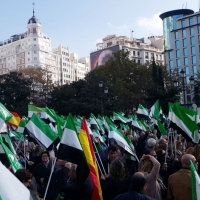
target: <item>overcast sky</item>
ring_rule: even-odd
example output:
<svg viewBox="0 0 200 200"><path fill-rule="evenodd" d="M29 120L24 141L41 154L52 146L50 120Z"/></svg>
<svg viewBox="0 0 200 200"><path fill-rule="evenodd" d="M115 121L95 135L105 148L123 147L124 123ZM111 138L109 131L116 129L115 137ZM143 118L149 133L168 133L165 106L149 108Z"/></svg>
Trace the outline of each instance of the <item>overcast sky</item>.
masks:
<svg viewBox="0 0 200 200"><path fill-rule="evenodd" d="M51 39L52 43L52 47L56 47L60 44L69 48L71 53L72 52L78 53L79 57L89 56L90 52L96 49L96 43L101 41L101 39L111 34L121 35L131 37L131 31L134 30L134 37L138 38L147 37L151 35L162 35L162 22L159 17L160 13L161 13L171 10L186 8L186 0L35 0L35 16L42 22L43 33L47 34ZM26 28L28 19L32 17L32 5L33 1L27 0L0 0L1 5L0 20L0 41L9 39L11 35L22 33L28 29ZM187 8L195 11L196 13L199 9L199 0L189 0L187 3Z"/></svg>

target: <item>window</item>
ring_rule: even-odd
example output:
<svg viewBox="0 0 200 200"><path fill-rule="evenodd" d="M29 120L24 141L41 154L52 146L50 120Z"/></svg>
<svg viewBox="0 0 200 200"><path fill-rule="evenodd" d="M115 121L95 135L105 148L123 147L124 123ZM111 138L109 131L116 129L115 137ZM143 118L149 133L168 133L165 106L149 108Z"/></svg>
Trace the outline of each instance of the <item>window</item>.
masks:
<svg viewBox="0 0 200 200"><path fill-rule="evenodd" d="M183 47L186 47L187 45L187 40L185 39L183 39Z"/></svg>
<svg viewBox="0 0 200 200"><path fill-rule="evenodd" d="M192 26L193 24L193 18L190 18L189 21L189 25Z"/></svg>
<svg viewBox="0 0 200 200"><path fill-rule="evenodd" d="M181 21L182 27L183 28L187 27L186 26L186 24L185 20L183 20Z"/></svg>
<svg viewBox="0 0 200 200"><path fill-rule="evenodd" d="M37 60L37 57L34 57L34 60Z"/></svg>
<svg viewBox="0 0 200 200"><path fill-rule="evenodd" d="M171 61L173 60L169 61L169 64L170 68L173 68L173 61Z"/></svg>
<svg viewBox="0 0 200 200"><path fill-rule="evenodd" d="M192 54L196 54L195 47L196 46L192 46L191 48L191 52Z"/></svg>
<svg viewBox="0 0 200 200"><path fill-rule="evenodd" d="M179 41L175 41L175 46L177 50L179 47Z"/></svg>
<svg viewBox="0 0 200 200"><path fill-rule="evenodd" d="M133 55L135 56L135 51L133 51Z"/></svg>
<svg viewBox="0 0 200 200"><path fill-rule="evenodd" d="M198 16L197 19L198 24L200 24L200 16Z"/></svg>
<svg viewBox="0 0 200 200"><path fill-rule="evenodd" d="M184 59L184 65L186 65L187 67L188 63L188 58L186 56Z"/></svg>
<svg viewBox="0 0 200 200"><path fill-rule="evenodd" d="M175 39L178 39L179 38L178 31L176 31L175 34Z"/></svg>
<svg viewBox="0 0 200 200"><path fill-rule="evenodd" d="M172 51L170 51L169 54L169 59L172 59L173 57ZM156 53L156 57L158 60L158 55Z"/></svg>
<svg viewBox="0 0 200 200"><path fill-rule="evenodd" d="M197 74L197 67L195 66L193 66L193 73L196 74Z"/></svg>
<svg viewBox="0 0 200 200"><path fill-rule="evenodd" d="M192 28L194 27L190 28L190 35L194 35L194 28Z"/></svg>
<svg viewBox="0 0 200 200"><path fill-rule="evenodd" d="M198 37L199 42L200 44L200 34Z"/></svg>
<svg viewBox="0 0 200 200"><path fill-rule="evenodd" d="M149 59L147 58L150 58L148 56L148 52L145 52L145 58Z"/></svg>
<svg viewBox="0 0 200 200"><path fill-rule="evenodd" d="M189 73L189 67L185 67L185 72L187 76Z"/></svg>
<svg viewBox="0 0 200 200"><path fill-rule="evenodd" d="M140 52L138 50L137 55L140 56Z"/></svg>
<svg viewBox="0 0 200 200"><path fill-rule="evenodd" d="M180 59L178 59L176 60L177 66L178 67L182 66L180 64Z"/></svg>
<svg viewBox="0 0 200 200"><path fill-rule="evenodd" d="M182 33L182 37L186 37L186 30L183 30Z"/></svg>
<svg viewBox="0 0 200 200"><path fill-rule="evenodd" d="M35 52L34 50L34 54L37 54L36 50Z"/></svg>
<svg viewBox="0 0 200 200"><path fill-rule="evenodd" d="M155 58L154 57L154 53L151 53L151 59Z"/></svg>
<svg viewBox="0 0 200 200"><path fill-rule="evenodd" d="M196 64L196 56L192 56L192 64Z"/></svg>
<svg viewBox="0 0 200 200"><path fill-rule="evenodd" d="M180 56L180 50L176 50L176 58L179 58Z"/></svg>
<svg viewBox="0 0 200 200"><path fill-rule="evenodd" d="M28 61L30 61L30 58L28 58Z"/></svg>
<svg viewBox="0 0 200 200"><path fill-rule="evenodd" d="M34 41L36 41L36 38L33 38Z"/></svg>
<svg viewBox="0 0 200 200"><path fill-rule="evenodd" d="M138 60L138 64L140 64L140 60Z"/></svg>
<svg viewBox="0 0 200 200"><path fill-rule="evenodd" d="M194 37L192 37L190 38L191 44L192 45L196 44L195 43L195 41Z"/></svg>

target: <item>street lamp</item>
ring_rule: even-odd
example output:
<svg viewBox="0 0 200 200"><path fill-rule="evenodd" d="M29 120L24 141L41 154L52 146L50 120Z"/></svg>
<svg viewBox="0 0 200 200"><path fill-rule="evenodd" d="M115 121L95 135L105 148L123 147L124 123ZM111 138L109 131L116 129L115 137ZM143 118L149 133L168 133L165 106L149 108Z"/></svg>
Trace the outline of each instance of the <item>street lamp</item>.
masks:
<svg viewBox="0 0 200 200"><path fill-rule="evenodd" d="M182 79L182 87L183 95L183 99L184 107L186 102L185 95L185 79L186 77L184 69L182 69L181 68L180 75Z"/></svg>
<svg viewBox="0 0 200 200"><path fill-rule="evenodd" d="M103 83L101 80L99 83L99 87L101 90L101 97L100 95L101 101L101 114L103 118L103 95L108 93L108 87L105 87L103 91Z"/></svg>

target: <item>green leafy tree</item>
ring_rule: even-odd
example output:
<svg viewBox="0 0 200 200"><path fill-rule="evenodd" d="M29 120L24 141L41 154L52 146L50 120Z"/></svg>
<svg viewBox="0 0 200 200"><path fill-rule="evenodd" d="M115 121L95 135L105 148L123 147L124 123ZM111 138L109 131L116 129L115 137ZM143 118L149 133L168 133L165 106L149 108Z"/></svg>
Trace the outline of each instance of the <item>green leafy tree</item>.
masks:
<svg viewBox="0 0 200 200"><path fill-rule="evenodd" d="M27 110L28 105L29 101L28 97L30 96L31 90L31 80L27 78L24 78L22 74L17 72L11 72L7 74L5 74L0 76L0 88L1 94L0 92L1 101L7 108L8 110L17 112L18 113L21 115L25 115L26 116L28 111Z"/></svg>

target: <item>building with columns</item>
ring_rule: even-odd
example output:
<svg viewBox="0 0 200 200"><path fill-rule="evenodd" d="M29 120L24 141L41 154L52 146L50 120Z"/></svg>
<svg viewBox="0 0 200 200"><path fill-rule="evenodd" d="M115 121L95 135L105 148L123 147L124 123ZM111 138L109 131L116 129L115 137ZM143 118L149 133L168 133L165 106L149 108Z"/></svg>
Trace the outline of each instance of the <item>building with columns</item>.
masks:
<svg viewBox="0 0 200 200"><path fill-rule="evenodd" d="M52 73L52 79L55 84L68 84L74 81L84 78L86 74L90 71L90 66L89 59L85 58L81 58L87 62L79 62L77 53L75 59L71 55L68 48L62 47L62 45L55 49L52 49L51 44L51 40L47 35L42 32L42 25L40 21L36 17L33 9L33 15L28 21L27 27L27 31L20 34L14 34L8 39L0 42L0 74L4 74L14 70L21 69L28 67L40 67Z"/></svg>

